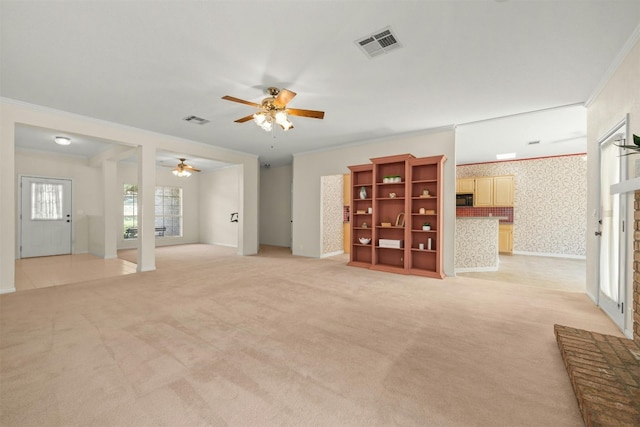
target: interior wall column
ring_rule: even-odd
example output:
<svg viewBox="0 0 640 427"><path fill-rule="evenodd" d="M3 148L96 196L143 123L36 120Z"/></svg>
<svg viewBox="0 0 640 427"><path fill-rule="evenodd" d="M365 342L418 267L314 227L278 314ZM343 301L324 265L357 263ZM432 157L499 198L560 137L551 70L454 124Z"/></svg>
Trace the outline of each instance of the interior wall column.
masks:
<svg viewBox="0 0 640 427"><path fill-rule="evenodd" d="M3 226L0 236L0 294L5 293L15 292L16 229L17 189L15 182L15 122L9 113L0 106L0 157L3 161L3 165L0 169L0 198L4 201L0 206L0 222Z"/></svg>
<svg viewBox="0 0 640 427"><path fill-rule="evenodd" d="M103 255L105 259L112 259L117 258L117 243L118 223L119 213L122 206L121 198L119 201L118 195L122 195L122 189L118 191L117 168L117 162L113 160L103 160L102 165L103 185L104 197L103 201L104 205L104 244ZM122 227L120 223L120 231Z"/></svg>
<svg viewBox="0 0 640 427"><path fill-rule="evenodd" d="M156 167L155 163L156 151L156 147L149 144L139 146L138 151L138 238L137 271L139 272L155 270L155 203Z"/></svg>

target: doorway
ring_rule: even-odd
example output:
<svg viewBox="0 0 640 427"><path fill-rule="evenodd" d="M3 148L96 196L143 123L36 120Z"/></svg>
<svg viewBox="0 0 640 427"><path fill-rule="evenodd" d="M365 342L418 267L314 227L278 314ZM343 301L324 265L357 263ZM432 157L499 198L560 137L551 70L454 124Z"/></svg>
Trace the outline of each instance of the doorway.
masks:
<svg viewBox="0 0 640 427"><path fill-rule="evenodd" d="M600 306L611 318L621 330L624 330L624 320L626 287L625 283L626 259L626 198L621 194L611 194L611 185L621 182L626 176L626 164L621 150L618 146L626 137L626 121L623 121L599 141L600 147L600 176L599 229L596 233L599 237L599 253L598 302Z"/></svg>
<svg viewBox="0 0 640 427"><path fill-rule="evenodd" d="M59 179L25 176L21 176L20 181L20 238L19 257L23 258L71 254L72 236L71 218L72 200L72 182L68 179Z"/></svg>
<svg viewBox="0 0 640 427"><path fill-rule="evenodd" d="M343 175L330 175L321 177L321 239L321 257L325 257L332 256L344 253L343 222L343 211L344 207L343 202Z"/></svg>

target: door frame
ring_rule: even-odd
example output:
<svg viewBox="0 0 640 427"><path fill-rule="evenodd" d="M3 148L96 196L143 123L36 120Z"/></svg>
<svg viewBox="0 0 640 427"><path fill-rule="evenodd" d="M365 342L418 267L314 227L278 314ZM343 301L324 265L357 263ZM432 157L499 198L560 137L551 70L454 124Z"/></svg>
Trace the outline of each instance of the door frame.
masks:
<svg viewBox="0 0 640 427"><path fill-rule="evenodd" d="M619 217L615 219L622 222L618 229L618 288L619 302L614 302L607 297L602 298L601 283L601 252L603 243L600 235L597 241L597 282L596 303L600 308L614 323L623 333L626 328L626 310L630 310L627 298L627 276L628 264L627 253L628 233L630 224L627 213L628 209L627 199L624 194L616 194L619 199ZM599 221L602 221L602 176L601 171L602 147L606 142L614 143L612 139L624 126L625 132L625 137L627 141L629 136L628 115L624 117L607 132L597 140L598 148L598 191L597 204ZM620 160L619 183L628 178L628 160ZM602 232L601 222L599 223L596 232ZM616 312L619 308L620 312Z"/></svg>
<svg viewBox="0 0 640 427"><path fill-rule="evenodd" d="M17 219L17 235L15 252L16 254L16 259L22 259L22 253L21 249L22 243L22 220L21 215L23 214L22 209L22 191L21 186L23 178L49 179L70 181L71 185L71 212L74 213L74 202L73 191L74 185L73 178L65 177L59 177L45 176L33 174L19 174L16 183ZM72 219L70 230L70 244L71 254L74 253L75 229L73 220Z"/></svg>

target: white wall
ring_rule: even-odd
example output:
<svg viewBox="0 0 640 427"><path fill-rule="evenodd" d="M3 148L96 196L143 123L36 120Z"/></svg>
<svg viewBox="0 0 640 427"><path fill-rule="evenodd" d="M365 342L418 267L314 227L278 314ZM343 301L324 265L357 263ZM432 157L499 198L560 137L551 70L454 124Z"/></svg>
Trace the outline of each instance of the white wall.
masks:
<svg viewBox="0 0 640 427"><path fill-rule="evenodd" d="M615 72L594 99L587 105L588 175L588 186L589 190L587 206L587 292L592 299L597 302L598 288L598 241L594 234L598 226L597 222L599 178L599 149L598 140L608 132L628 114L630 119L627 125L630 134L640 134L640 77L640 41L636 42ZM631 308L633 281L633 233L626 233L630 236L627 245L628 261L626 306ZM631 336L633 310L626 310L626 335ZM628 201L629 210L627 223L632 225L633 213L633 194L629 192ZM640 155L630 155L628 160L633 163ZM629 167L630 173L634 173L634 167Z"/></svg>
<svg viewBox="0 0 640 427"><path fill-rule="evenodd" d="M447 159L444 165L444 246L443 261L445 274L451 276L455 275L454 263L455 217L455 144L454 129L450 128L396 136L392 138L367 142L360 144L319 152L298 154L294 155L293 172L293 244L292 251L294 255L313 257L320 257L322 249L321 236L321 176L349 173L348 166L369 163L371 158L410 153L417 157L445 155Z"/></svg>
<svg viewBox="0 0 640 427"><path fill-rule="evenodd" d="M260 190L260 244L287 247L291 247L291 221L292 191L291 193L293 167L290 165L278 167L266 168L261 169Z"/></svg>
<svg viewBox="0 0 640 427"><path fill-rule="evenodd" d="M239 208L239 196L238 198L240 167L232 166L206 173L202 173L199 178L200 182L200 242L233 247L238 246L238 223L230 222L231 213L238 212Z"/></svg>

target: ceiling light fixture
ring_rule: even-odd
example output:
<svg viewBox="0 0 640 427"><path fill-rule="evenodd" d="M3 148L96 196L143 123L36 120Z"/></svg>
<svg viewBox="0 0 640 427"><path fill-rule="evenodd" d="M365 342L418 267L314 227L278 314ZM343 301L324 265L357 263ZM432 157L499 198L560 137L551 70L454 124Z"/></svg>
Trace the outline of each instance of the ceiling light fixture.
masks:
<svg viewBox="0 0 640 427"><path fill-rule="evenodd" d="M286 108L286 100L282 105L278 104L276 96L277 96L282 92L277 88L271 87L266 90L270 97L263 99L262 103L258 112L253 115L254 124L255 123L264 130L268 132L272 131L274 123L281 126L285 132L294 126L288 118L288 114ZM295 93L288 91L283 92L292 95L291 97L295 96Z"/></svg>
<svg viewBox="0 0 640 427"><path fill-rule="evenodd" d="M497 160L502 160L513 159L516 157L516 153L515 152L513 153L509 153L497 154L496 157Z"/></svg>
<svg viewBox="0 0 640 427"><path fill-rule="evenodd" d="M261 111L253 115L253 119L256 124L264 130L268 132L272 131L274 123L280 125L283 129L285 131L289 130L293 125L291 121L289 121L288 116L285 110L282 110L266 108Z"/></svg>
<svg viewBox="0 0 640 427"><path fill-rule="evenodd" d="M193 172L201 172L201 170L194 167L185 163L186 159L184 158L179 158L180 162L172 172L176 177L182 178L186 178L191 176Z"/></svg>
<svg viewBox="0 0 640 427"><path fill-rule="evenodd" d="M177 170L177 169L172 171L175 176L180 177L190 177L192 173L186 170L182 169L183 170Z"/></svg>
<svg viewBox="0 0 640 427"><path fill-rule="evenodd" d="M62 146L70 145L71 142L70 138L62 136L56 136L55 135L54 140L58 145L64 145Z"/></svg>

